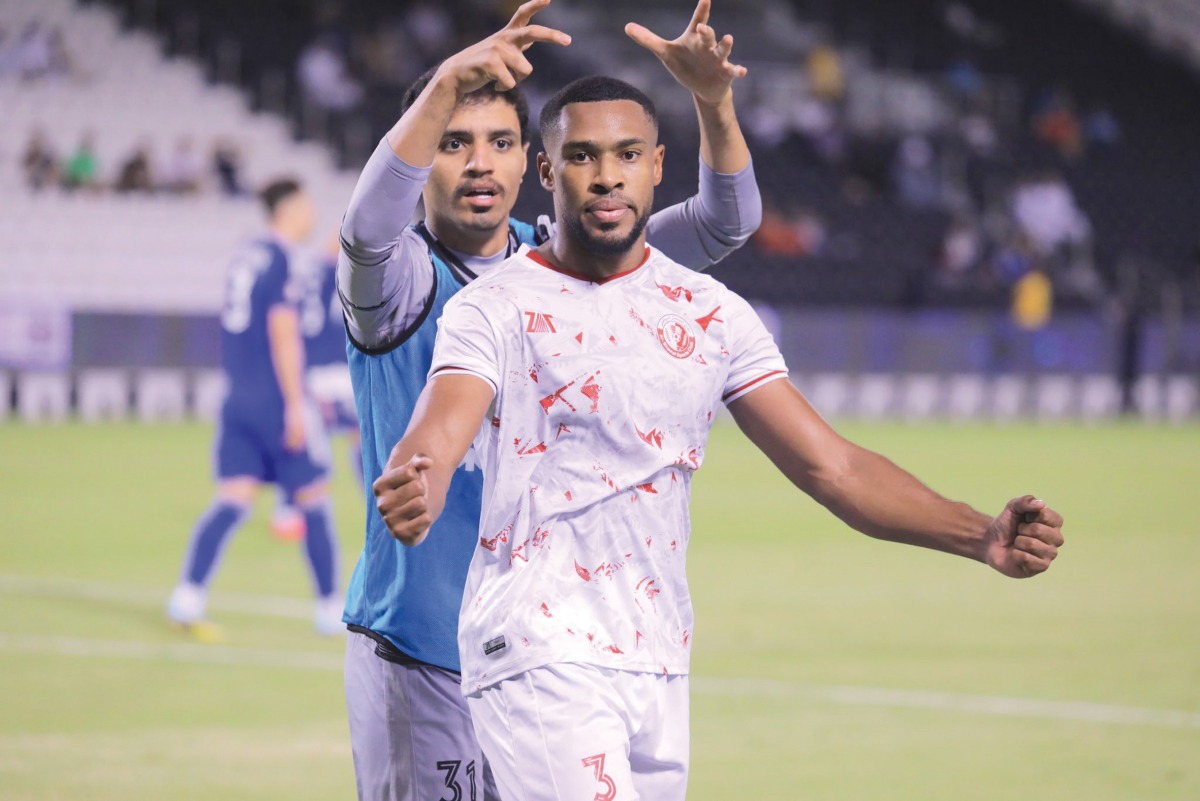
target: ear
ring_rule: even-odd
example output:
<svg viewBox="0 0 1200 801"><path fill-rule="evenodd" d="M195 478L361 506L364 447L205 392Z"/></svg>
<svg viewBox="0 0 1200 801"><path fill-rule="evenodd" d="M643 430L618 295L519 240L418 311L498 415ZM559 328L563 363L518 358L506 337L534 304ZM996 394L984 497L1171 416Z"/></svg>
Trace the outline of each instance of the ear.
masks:
<svg viewBox="0 0 1200 801"><path fill-rule="evenodd" d="M657 186L661 183L663 162L665 153L665 145L661 144L656 146L654 166L653 185Z"/></svg>
<svg viewBox="0 0 1200 801"><path fill-rule="evenodd" d="M545 152L540 152L537 156L537 169L540 183L545 190L553 192L555 187L552 165L549 158Z"/></svg>

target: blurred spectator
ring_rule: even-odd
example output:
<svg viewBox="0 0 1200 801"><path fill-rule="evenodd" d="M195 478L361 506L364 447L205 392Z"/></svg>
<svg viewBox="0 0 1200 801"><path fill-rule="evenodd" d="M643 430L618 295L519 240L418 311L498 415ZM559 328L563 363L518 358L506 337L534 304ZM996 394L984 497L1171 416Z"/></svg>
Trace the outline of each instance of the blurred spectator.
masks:
<svg viewBox="0 0 1200 801"><path fill-rule="evenodd" d="M1036 331L1045 327L1050 320L1053 309L1053 285L1048 275L1041 270L1034 269L1028 272L1013 285L1010 310L1012 319L1018 328L1028 331Z"/></svg>
<svg viewBox="0 0 1200 801"><path fill-rule="evenodd" d="M840 102L845 93L845 85L840 57L836 48L822 43L812 48L807 55L806 66L812 92L819 99L833 103Z"/></svg>
<svg viewBox="0 0 1200 801"><path fill-rule="evenodd" d="M63 187L68 190L81 189L99 189L98 176L99 169L94 144L94 134L89 132L84 134L75 150L65 163L63 170Z"/></svg>
<svg viewBox="0 0 1200 801"><path fill-rule="evenodd" d="M183 136L178 139L171 154L161 169L161 188L170 192L185 194L197 193L201 187L204 166L202 159L195 149L191 137Z"/></svg>
<svg viewBox="0 0 1200 801"><path fill-rule="evenodd" d="M212 168L221 191L225 196L236 197L241 196L246 193L241 181L241 162L240 153L236 145L228 140L217 141L212 154Z"/></svg>
<svg viewBox="0 0 1200 801"><path fill-rule="evenodd" d="M14 71L27 80L35 80L47 77L60 77L68 75L71 71L71 66L60 28L46 29L40 22L32 21L26 27L21 36L20 41L11 46L11 51L0 59L4 64L0 71Z"/></svg>
<svg viewBox="0 0 1200 801"><path fill-rule="evenodd" d="M782 211L770 203L764 203L762 223L751 239L757 250L767 257L800 259L819 254L824 244L826 236L824 225L814 213L806 209Z"/></svg>
<svg viewBox="0 0 1200 801"><path fill-rule="evenodd" d="M15 42L10 42L7 29L0 27L0 80L4 79L5 77L18 71L19 55L19 49Z"/></svg>
<svg viewBox="0 0 1200 801"><path fill-rule="evenodd" d="M322 34L318 36L302 50L297 65L297 75L306 100L317 107L331 111L347 111L359 105L363 97L363 89L349 74L346 62L331 36Z"/></svg>
<svg viewBox="0 0 1200 801"><path fill-rule="evenodd" d="M896 151L892 167L892 179L898 198L906 205L913 208L939 208L942 204L941 182L936 162L934 149L928 138L920 135L909 135L902 140Z"/></svg>
<svg viewBox="0 0 1200 801"><path fill-rule="evenodd" d="M982 232L972 219L960 216L953 220L946 233L939 253L939 278L941 283L951 285L960 285L979 263L984 247Z"/></svg>
<svg viewBox="0 0 1200 801"><path fill-rule="evenodd" d="M404 18L410 41L414 43L426 63L431 65L447 56L455 43L456 31L454 19L441 3L433 3L421 0L410 7Z"/></svg>
<svg viewBox="0 0 1200 801"><path fill-rule="evenodd" d="M155 185L151 167L150 145L143 143L137 147L127 160L121 166L115 187L116 191L123 193L136 192L154 192Z"/></svg>
<svg viewBox="0 0 1200 801"><path fill-rule="evenodd" d="M1091 223L1078 207L1073 193L1063 177L1055 172L1046 172L1022 182L1014 192L1012 202L1013 217L1020 229L1029 239L1039 256L1048 257L1054 254L1060 247L1082 245L1091 239Z"/></svg>
<svg viewBox="0 0 1200 801"><path fill-rule="evenodd" d="M41 129L32 131L22 158L22 168L27 186L31 189L37 191L49 186L56 186L60 181L58 157Z"/></svg>
<svg viewBox="0 0 1200 801"><path fill-rule="evenodd" d="M1076 112L1074 100L1064 90L1053 90L1043 94L1036 104L1033 120L1033 130L1039 140L1058 151L1064 157L1075 158L1083 154L1084 143L1081 124Z"/></svg>
<svg viewBox="0 0 1200 801"><path fill-rule="evenodd" d="M1113 111L1105 105L1090 110L1083 120L1083 130L1085 138L1088 144L1110 147L1114 146L1120 142L1122 135L1120 123Z"/></svg>

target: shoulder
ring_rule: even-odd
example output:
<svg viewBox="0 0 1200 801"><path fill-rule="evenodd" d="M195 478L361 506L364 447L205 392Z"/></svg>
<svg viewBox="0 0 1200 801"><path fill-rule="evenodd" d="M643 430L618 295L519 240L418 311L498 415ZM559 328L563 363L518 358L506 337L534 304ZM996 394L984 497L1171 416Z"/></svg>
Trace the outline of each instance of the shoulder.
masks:
<svg viewBox="0 0 1200 801"><path fill-rule="evenodd" d="M730 290L722 283L711 275L688 268L671 259L656 248L650 246L651 253L647 265L650 269L650 274L657 282L672 286L683 287L694 293L699 292L719 294L731 294Z"/></svg>

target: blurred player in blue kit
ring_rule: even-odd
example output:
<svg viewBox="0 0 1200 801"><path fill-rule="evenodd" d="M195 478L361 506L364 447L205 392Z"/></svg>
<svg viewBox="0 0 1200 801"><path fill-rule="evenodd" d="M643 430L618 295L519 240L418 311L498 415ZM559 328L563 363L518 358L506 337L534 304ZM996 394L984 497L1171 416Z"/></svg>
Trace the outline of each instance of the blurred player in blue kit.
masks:
<svg viewBox="0 0 1200 801"><path fill-rule="evenodd" d="M348 462L360 489L362 485L362 464L359 426L347 360L347 340L342 308L336 290L336 269L339 240L335 234L327 252L311 261L311 268L304 271L300 317L306 357L306 386L319 408L329 436L346 435L348 447ZM271 521L271 531L276 538L287 541L301 541L305 535L304 517L291 500L281 494Z"/></svg>
<svg viewBox="0 0 1200 801"><path fill-rule="evenodd" d="M509 218L528 162L528 109L516 86L533 71L523 52L536 43L570 44L568 35L530 21L550 0L531 0L520 7L504 30L455 54L410 87L401 116L366 164L343 222L337 282L351 345L347 351L361 426L365 479L374 483L411 418L430 367L438 318L450 297L525 246L542 242L551 230ZM345 620L349 627L345 667L345 688L359 798L383 801L497 798L461 692L457 632L466 574L477 543L483 479L470 453L455 474L438 532L419 548L407 549L391 536L373 503L368 505L365 543L347 590ZM667 42L639 26L629 26L629 36L655 54L694 99L700 130L699 194L648 218L647 240L683 265L705 269L742 245L758 227L762 206L748 149L735 116L731 86L746 70L728 62L732 38L718 38L707 24L709 0L701 0L685 33ZM408 225L422 199L426 215L422 224Z"/></svg>
<svg viewBox="0 0 1200 801"><path fill-rule="evenodd" d="M311 570L316 598L314 624L322 635L343 631L338 580L337 548L327 486L329 444L320 414L304 385L305 357L300 318L301 285L290 269L296 246L311 235L315 214L311 199L296 180L283 179L270 183L260 194L269 219L269 233L241 247L230 264L222 315L222 367L228 385L214 441L216 496L193 529L178 583L170 597L166 611L172 621L198 633L213 632L205 620L209 586L225 548L250 511L261 483L275 483L294 500L305 518L305 554Z"/></svg>

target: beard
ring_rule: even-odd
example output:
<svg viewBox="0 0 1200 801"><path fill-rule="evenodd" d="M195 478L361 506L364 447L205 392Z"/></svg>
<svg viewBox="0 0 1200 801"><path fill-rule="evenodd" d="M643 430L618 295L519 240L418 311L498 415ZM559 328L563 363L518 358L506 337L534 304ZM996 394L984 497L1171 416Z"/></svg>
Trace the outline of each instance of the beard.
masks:
<svg viewBox="0 0 1200 801"><path fill-rule="evenodd" d="M607 236L599 235L588 229L576 215L567 216L565 222L568 236L580 244L583 250L594 256L611 257L625 254L632 248L644 231L651 213L650 205L639 215L628 233L623 236Z"/></svg>

